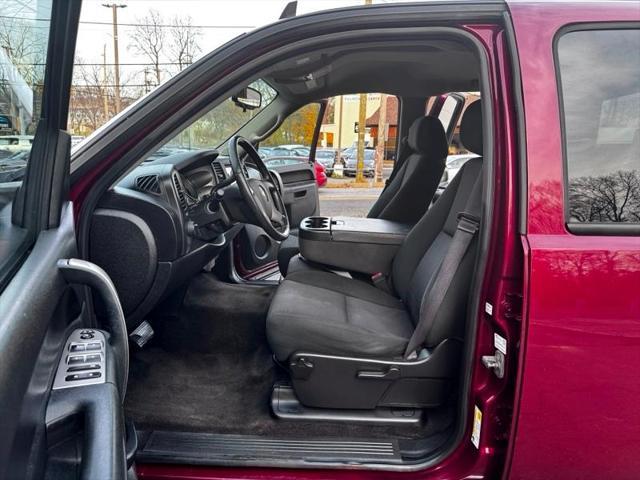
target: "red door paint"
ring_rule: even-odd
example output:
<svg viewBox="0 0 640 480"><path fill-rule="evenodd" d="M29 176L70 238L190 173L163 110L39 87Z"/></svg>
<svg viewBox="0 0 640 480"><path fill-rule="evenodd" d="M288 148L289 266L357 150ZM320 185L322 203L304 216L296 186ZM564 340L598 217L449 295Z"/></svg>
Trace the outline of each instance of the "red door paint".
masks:
<svg viewBox="0 0 640 480"><path fill-rule="evenodd" d="M563 216L563 169L559 107L553 53L553 38L560 28L571 23L640 20L640 7L637 2L611 2L599 4L514 3L510 7L513 18L521 68L526 129L528 194L528 217L525 244L528 248L528 313L522 327L523 344L510 449L505 477L516 479L526 478L555 479L640 478L640 380L640 238L630 237L572 235L565 227Z"/></svg>

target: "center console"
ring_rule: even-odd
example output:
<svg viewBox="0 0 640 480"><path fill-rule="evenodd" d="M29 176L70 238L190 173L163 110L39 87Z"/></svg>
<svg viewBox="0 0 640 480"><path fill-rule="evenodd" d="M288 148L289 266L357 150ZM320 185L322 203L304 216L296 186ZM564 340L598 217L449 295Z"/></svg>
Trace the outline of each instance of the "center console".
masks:
<svg viewBox="0 0 640 480"><path fill-rule="evenodd" d="M342 270L368 274L381 273L386 274L390 273L393 259L411 228L409 225L391 221L373 218L333 217L312 216L302 220L299 227L300 249L302 256L307 260Z"/></svg>

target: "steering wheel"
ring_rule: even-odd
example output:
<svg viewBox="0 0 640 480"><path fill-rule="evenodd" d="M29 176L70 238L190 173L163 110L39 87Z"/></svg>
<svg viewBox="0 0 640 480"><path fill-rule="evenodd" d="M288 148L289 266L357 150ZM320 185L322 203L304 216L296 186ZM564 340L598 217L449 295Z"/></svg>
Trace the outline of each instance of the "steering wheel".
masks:
<svg viewBox="0 0 640 480"><path fill-rule="evenodd" d="M236 134L228 141L228 152L232 169L240 192L253 215L254 224L261 227L273 240L284 241L289 235L290 228L289 221L279 187L254 147L246 138ZM245 163L246 158L242 157L239 152L239 146L251 160L253 165L258 171L261 178L250 178Z"/></svg>

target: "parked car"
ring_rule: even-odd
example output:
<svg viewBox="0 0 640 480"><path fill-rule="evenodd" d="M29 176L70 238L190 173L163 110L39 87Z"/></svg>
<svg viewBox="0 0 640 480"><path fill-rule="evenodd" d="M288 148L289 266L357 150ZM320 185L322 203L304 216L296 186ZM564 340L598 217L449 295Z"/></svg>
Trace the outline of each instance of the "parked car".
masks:
<svg viewBox="0 0 640 480"><path fill-rule="evenodd" d="M355 176L357 171L357 148L353 147L346 149L343 153L343 157L345 166L344 169L344 174L348 176ZM364 153L364 165L363 174L368 177L373 177L375 173L375 168L376 150L372 148L365 148Z"/></svg>
<svg viewBox="0 0 640 480"><path fill-rule="evenodd" d="M296 156L309 157L310 153L310 148L303 145L278 145L280 146L271 147L268 156Z"/></svg>
<svg viewBox="0 0 640 480"><path fill-rule="evenodd" d="M316 161L320 163L325 167L326 173L329 177L332 175L335 163L341 160L338 149L328 148L317 148L315 154Z"/></svg>
<svg viewBox="0 0 640 480"><path fill-rule="evenodd" d="M34 136L30 135L4 135L0 137L0 156L9 156L22 151L29 151L32 145Z"/></svg>
<svg viewBox="0 0 640 480"><path fill-rule="evenodd" d="M3 182L0 189L0 479L167 480L309 479L492 480L626 480L640 477L640 163L640 10L637 2L507 0L468 2L449 0L353 6L295 17L295 3L289 3L282 20L238 36L206 55L130 106L72 151L67 130L81 1L4 0L3 29L21 34L37 69L0 47L2 102L18 100L33 113L33 147L20 182ZM379 198L364 197L373 204L367 218L323 216L315 176L304 162L282 166L280 178L270 174L255 147L300 108L342 94L346 105L357 91L397 94L401 106L398 133L411 149ZM442 128L459 126L460 144L477 156L464 163L435 203L425 202L440 181L453 128ZM162 148L202 119L215 131L216 145L180 151ZM247 2L227 2L224 19L246 20ZM276 260L292 241L300 251L278 270ZM364 199L350 191L331 196L347 205ZM25 69L30 74L13 95L5 95ZM317 115L316 132L328 115ZM441 108L451 98L456 108ZM82 24L95 35L94 23Z"/></svg>
<svg viewBox="0 0 640 480"><path fill-rule="evenodd" d="M0 157L0 183L7 182L12 182L21 179L24 174L29 156L30 152L28 150L11 154L5 157Z"/></svg>
<svg viewBox="0 0 640 480"><path fill-rule="evenodd" d="M260 146L258 149L258 153L260 154L261 158L265 159L271 155L272 148L270 147L264 147Z"/></svg>
<svg viewBox="0 0 640 480"><path fill-rule="evenodd" d="M442 181L447 183L453 179L460 169L468 160L477 156L473 154L462 154L458 155L448 155L445 165L445 170L443 176Z"/></svg>
<svg viewBox="0 0 640 480"><path fill-rule="evenodd" d="M318 187L323 187L327 185L328 177L325 166L316 160L314 163L314 171L316 180Z"/></svg>

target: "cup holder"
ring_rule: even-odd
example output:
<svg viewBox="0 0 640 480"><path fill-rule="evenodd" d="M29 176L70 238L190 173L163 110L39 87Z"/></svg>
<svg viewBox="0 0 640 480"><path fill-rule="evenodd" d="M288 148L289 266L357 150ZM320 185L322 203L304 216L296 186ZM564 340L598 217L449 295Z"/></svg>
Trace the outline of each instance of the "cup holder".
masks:
<svg viewBox="0 0 640 480"><path fill-rule="evenodd" d="M312 217L308 217L303 220L303 227L307 229L316 230L328 230L330 227L330 217L325 217L316 216Z"/></svg>

